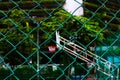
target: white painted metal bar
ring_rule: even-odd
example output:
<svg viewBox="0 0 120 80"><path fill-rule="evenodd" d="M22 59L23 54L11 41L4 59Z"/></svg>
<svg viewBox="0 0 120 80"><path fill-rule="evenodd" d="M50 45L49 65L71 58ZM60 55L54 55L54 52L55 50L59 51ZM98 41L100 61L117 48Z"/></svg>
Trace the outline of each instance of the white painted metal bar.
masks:
<svg viewBox="0 0 120 80"><path fill-rule="evenodd" d="M110 62L98 56L99 56L83 48L80 46L77 45L77 44L74 43L69 41L70 41L60 36L60 39L63 42L64 41L64 43L66 43L67 45L71 45L71 44L76 47L76 49L80 50L81 51L82 50L83 51L89 52L85 54L89 55L89 56L93 56L94 58L95 59L97 60L100 59L100 61L105 62L104 64L108 63L111 64L112 66L117 67L116 65L112 64ZM88 54L88 53L90 53ZM90 54L92 54L90 55Z"/></svg>
<svg viewBox="0 0 120 80"><path fill-rule="evenodd" d="M73 51L66 47L64 47L64 50L73 55L81 59L86 62L91 63L92 61L85 57Z"/></svg>
<svg viewBox="0 0 120 80"><path fill-rule="evenodd" d="M117 66L113 64L99 56L91 52L76 44L60 36L59 35L60 40L64 45L64 50L73 55L86 62L89 63L93 62L94 66L95 64L95 62L86 57L87 56L88 56L96 60L96 64L97 63L101 63L101 65L99 64L97 64L99 67L97 70L108 76L110 76L112 78L113 77L111 72L112 72L116 71L114 70L117 69ZM80 54L79 54L76 52L66 47L65 46L65 45L69 46L77 51L81 52L85 54L86 56ZM120 71L117 71L117 78L119 75L118 76L119 72ZM102 64L103 68L101 67Z"/></svg>

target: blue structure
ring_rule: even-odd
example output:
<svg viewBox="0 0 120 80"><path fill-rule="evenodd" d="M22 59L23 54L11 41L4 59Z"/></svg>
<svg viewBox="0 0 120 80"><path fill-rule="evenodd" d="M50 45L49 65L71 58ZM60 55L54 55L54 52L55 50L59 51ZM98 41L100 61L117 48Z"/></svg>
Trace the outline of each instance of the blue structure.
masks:
<svg viewBox="0 0 120 80"><path fill-rule="evenodd" d="M108 46L99 46L101 47L96 47L95 50L96 54L100 56L104 56L102 57L104 58L110 62L119 66L120 64L120 57L118 49L119 50L120 50L118 46L110 46L112 47Z"/></svg>

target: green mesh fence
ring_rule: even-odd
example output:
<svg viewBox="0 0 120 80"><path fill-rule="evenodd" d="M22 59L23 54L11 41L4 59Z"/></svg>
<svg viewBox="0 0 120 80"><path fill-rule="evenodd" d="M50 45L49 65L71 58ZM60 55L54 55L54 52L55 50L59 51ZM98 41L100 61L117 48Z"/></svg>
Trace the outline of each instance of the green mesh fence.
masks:
<svg viewBox="0 0 120 80"><path fill-rule="evenodd" d="M119 71L120 65L120 4L120 0L83 0L85 1L79 0L0 0L0 80L120 80L120 75Z"/></svg>

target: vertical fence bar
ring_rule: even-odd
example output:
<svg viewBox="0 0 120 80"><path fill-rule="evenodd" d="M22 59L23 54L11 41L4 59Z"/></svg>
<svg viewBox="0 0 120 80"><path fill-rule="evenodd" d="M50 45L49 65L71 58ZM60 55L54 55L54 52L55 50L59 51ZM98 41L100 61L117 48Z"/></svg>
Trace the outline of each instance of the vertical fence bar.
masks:
<svg viewBox="0 0 120 80"><path fill-rule="evenodd" d="M40 55L39 54L39 48L37 51L37 80L39 80L40 76L39 75L39 69L40 65L39 62L40 58L39 60ZM37 46L39 46L39 30L37 30Z"/></svg>

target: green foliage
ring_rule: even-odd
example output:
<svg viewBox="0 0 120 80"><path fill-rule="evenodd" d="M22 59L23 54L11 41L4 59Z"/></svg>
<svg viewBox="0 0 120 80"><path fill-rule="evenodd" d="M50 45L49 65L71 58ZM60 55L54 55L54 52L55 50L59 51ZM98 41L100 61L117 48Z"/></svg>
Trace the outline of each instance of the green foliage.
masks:
<svg viewBox="0 0 120 80"><path fill-rule="evenodd" d="M22 80L27 80L28 79L33 75L34 75L35 72L31 67L27 66L20 66L22 67L18 67L15 71L16 72L14 72L17 77ZM10 72L11 73L9 69L7 67L5 68L0 68L0 79L3 80L8 76L9 76ZM14 79L14 77L10 77L10 79Z"/></svg>
<svg viewBox="0 0 120 80"><path fill-rule="evenodd" d="M25 17L24 13L20 10L16 9L12 10L11 13L10 18L16 19L17 20L19 18L24 18Z"/></svg>
<svg viewBox="0 0 120 80"><path fill-rule="evenodd" d="M120 55L120 47L118 46L115 51L116 55Z"/></svg>
<svg viewBox="0 0 120 80"><path fill-rule="evenodd" d="M64 31L64 30L69 32L71 37L72 34L74 36L76 34L78 35L78 39L83 41L85 42L83 43L88 42L95 38L99 41L102 41L104 38L104 34L100 32L101 28L99 25L99 22L97 22L94 20L90 20L89 18L81 16L74 16L69 13L66 11L62 9L63 10L59 10L55 12L51 18L42 24L43 29L47 31L49 33L50 33L58 29L59 28L60 28L62 32L61 33L63 37L66 33L62 31Z"/></svg>
<svg viewBox="0 0 120 80"><path fill-rule="evenodd" d="M70 14L66 11L61 9L61 10L55 12L52 17L48 19L44 22L42 24L40 28L46 32L47 33L41 34L41 41L43 41L47 39L52 37L52 36L48 34L50 34L54 32L59 28L61 32L61 36L65 37L67 31L69 34L70 35L66 37L75 36L73 35L77 34L78 40L79 40L83 42L83 44L85 44L89 43L92 39L96 38L98 41L102 41L104 38L103 33L100 32L101 28L99 26L99 22L97 22L94 20L90 20L86 17L80 16L74 16ZM1 42L0 42L3 46L1 47L0 48L1 51L5 51L4 52L3 56L4 55L14 47L20 42L22 43L21 44L17 46L17 50L18 50L25 56L33 51L38 50L32 45L31 40L35 40L35 35L29 32L34 28L29 24L29 22L28 21L24 21L25 25L23 25L23 22L21 22L25 15L24 15L23 11L15 9L11 11L10 17L3 20L2 19L2 24L7 28L0 29L0 31L4 36L5 34L6 38L3 38ZM13 44L6 43L5 39L6 39L10 41ZM21 42L25 37L27 37L27 39L25 41ZM9 45L9 49L8 47L2 47L5 46L6 46ZM50 41L49 41L48 44L52 42ZM47 46L47 42L46 45L44 46Z"/></svg>
<svg viewBox="0 0 120 80"><path fill-rule="evenodd" d="M96 20L91 20L86 17L80 16L75 16L75 17L79 22L80 20L80 24L81 23L83 27L83 32L82 30L83 34L85 33L84 37L85 36L89 37L89 39L86 39L86 37L84 38L86 41L90 39L90 38L94 38L98 36L97 40L100 41L102 41L104 38L103 32L102 34L100 31L102 29L99 25L99 22L94 21ZM82 27L78 24L77 27L78 25L80 29ZM82 34L82 33L81 32L81 34Z"/></svg>
<svg viewBox="0 0 120 80"><path fill-rule="evenodd" d="M21 80L27 80L31 78L32 78L32 76L37 72L31 67L26 65L22 65L22 66L17 67L14 72L15 76ZM49 80L53 79L52 80L56 78L61 74L63 73L58 69L54 71L53 72L52 67L41 67L41 69L39 73L40 76L44 77L44 79ZM6 69L1 67L0 68L0 79L3 80L8 76L9 76L10 72L10 71L7 67ZM14 77L10 77L10 79L14 79ZM38 77L33 78L36 80L37 78Z"/></svg>
<svg viewBox="0 0 120 80"><path fill-rule="evenodd" d="M11 11L10 17L2 20L1 22L4 27L1 29L0 30L0 31L3 36L1 36L0 37L2 37L2 40L0 41L1 47L0 46L0 51L1 51L5 52L1 54L3 55L7 55L5 54L9 53L10 50L16 48L15 50L17 49L22 55L26 56L34 50L32 50L33 46L31 42L30 41L30 40L34 40L34 34L29 32L31 31L33 27L29 25L29 22L27 21L22 22L22 20L25 16L23 12L23 11L16 9L12 10ZM21 61L20 58L15 55L17 53L14 51L12 51L11 54L14 54L14 61L15 59L17 63L18 60L18 64L21 63L22 59ZM12 61L11 63L12 57L8 57L10 58L7 58L7 62L11 62L9 63L14 64ZM22 40L26 38L26 40L22 41ZM8 41L5 40L7 39ZM29 45L29 49L28 47ZM22 44L19 44L20 43Z"/></svg>
<svg viewBox="0 0 120 80"><path fill-rule="evenodd" d="M10 71L2 67L0 67L0 79L2 80L6 78L8 75L9 77Z"/></svg>

